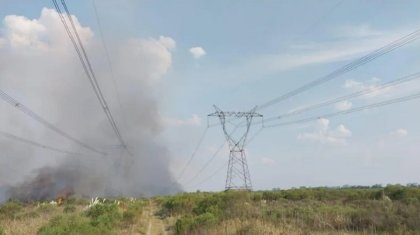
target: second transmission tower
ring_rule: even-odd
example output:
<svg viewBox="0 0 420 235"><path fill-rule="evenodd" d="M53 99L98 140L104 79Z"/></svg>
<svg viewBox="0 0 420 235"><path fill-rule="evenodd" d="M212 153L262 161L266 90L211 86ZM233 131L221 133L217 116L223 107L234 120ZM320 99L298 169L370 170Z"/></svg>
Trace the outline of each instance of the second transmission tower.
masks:
<svg viewBox="0 0 420 235"><path fill-rule="evenodd" d="M217 110L215 112L208 115L210 117L218 117L220 121L224 134L230 150L226 181L225 188L227 190L235 189L236 190L252 190L252 184L247 162L244 148L247 140L248 135L253 118L258 117L262 118L264 116L255 112L256 108L255 108L249 112L225 112L220 109L216 106L213 107ZM234 128L231 132L227 131L226 122L231 120L226 120L226 118L236 119L242 121L238 124ZM238 135L233 135L241 125L245 127L245 129L242 133ZM246 122L242 125L243 121Z"/></svg>

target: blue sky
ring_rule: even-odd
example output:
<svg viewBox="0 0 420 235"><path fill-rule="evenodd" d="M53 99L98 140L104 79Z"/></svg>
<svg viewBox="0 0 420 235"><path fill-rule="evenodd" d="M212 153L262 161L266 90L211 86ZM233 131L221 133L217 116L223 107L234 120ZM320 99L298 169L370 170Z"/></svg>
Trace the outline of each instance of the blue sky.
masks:
<svg viewBox="0 0 420 235"><path fill-rule="evenodd" d="M388 43L420 28L419 1L389 1L385 0L363 1L187 1L97 1L96 3L106 43L111 50L129 38L158 38L162 36L171 38L177 45L171 52L172 59L169 70L163 75L156 92L160 99L159 111L165 124L161 134L162 140L172 153L171 170L176 176L188 160L207 124L207 114L213 112L213 103L224 110L245 111L320 77ZM353 184L361 185L420 182L420 175L416 166L420 165L420 129L418 108L420 100L409 102L343 116L284 127L264 129L247 148L247 155L254 188L261 189ZM362 89L373 88L379 84L419 71L420 59L420 39L406 46L383 56L353 71L283 102L260 111L266 117L276 116L291 110ZM181 180L187 190L223 190L225 181L226 167L204 183L197 185L222 166L227 159L227 148L223 149L209 166L196 178L189 181L224 141L221 128L215 127L208 130L207 135ZM370 96L348 101L290 119L318 115L368 104L420 91L420 82L414 81ZM20 15L32 19L38 19L44 7L53 8L51 2L0 0L0 18L4 19L8 15ZM93 32L95 38L100 38L91 1L68 1L68 5L83 27L89 27ZM196 59L189 50L194 47L200 47L206 52ZM116 98L111 94L107 95L108 99ZM257 125L251 132L258 130Z"/></svg>

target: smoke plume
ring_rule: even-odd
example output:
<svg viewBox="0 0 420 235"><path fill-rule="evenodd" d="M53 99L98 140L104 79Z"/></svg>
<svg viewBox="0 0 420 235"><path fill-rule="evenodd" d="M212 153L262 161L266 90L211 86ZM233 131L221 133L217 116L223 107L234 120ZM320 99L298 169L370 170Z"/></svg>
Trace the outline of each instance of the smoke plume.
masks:
<svg viewBox="0 0 420 235"><path fill-rule="evenodd" d="M181 190L169 171L170 154L163 143L160 135L162 128L159 110L160 84L172 64L171 51L175 46L175 41L169 37L149 38L135 38L110 44L108 48L115 78L115 84L100 39L96 37L90 28L82 26L74 16L76 26L90 58L101 87L124 139L133 155L131 156L119 146L119 142L111 128L98 102L55 10L44 8L39 19L31 19L21 16L12 15L6 16L0 30L0 88L7 93L61 129L80 140L98 149L106 151L109 155L101 156L74 143L41 125L5 102L0 101L0 131L9 133L47 145L82 154L78 155L63 154L35 147L0 136L0 201L13 197L25 200L40 200L53 198L62 193L71 193L82 196L145 196L172 193Z"/></svg>

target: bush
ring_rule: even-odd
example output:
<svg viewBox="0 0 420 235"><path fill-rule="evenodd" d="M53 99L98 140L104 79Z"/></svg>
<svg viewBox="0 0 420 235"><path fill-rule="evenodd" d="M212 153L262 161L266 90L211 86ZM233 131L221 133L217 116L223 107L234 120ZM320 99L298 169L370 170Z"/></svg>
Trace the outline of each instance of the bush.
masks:
<svg viewBox="0 0 420 235"><path fill-rule="evenodd" d="M136 217L136 213L132 210L127 210L123 212L122 217L122 221L125 223L132 224L134 221Z"/></svg>
<svg viewBox="0 0 420 235"><path fill-rule="evenodd" d="M82 217L74 215L70 216L57 216L50 220L50 222L39 229L37 234L40 235L82 235L80 234L87 235L102 235L111 234L110 230L104 227L98 226L93 226L89 221Z"/></svg>
<svg viewBox="0 0 420 235"><path fill-rule="evenodd" d="M37 210L38 212L46 214L51 212L52 211L57 207L56 205L52 205L48 203L41 203L40 205L39 203Z"/></svg>
<svg viewBox="0 0 420 235"><path fill-rule="evenodd" d="M176 228L176 234L189 234L195 231L197 231L192 234L200 234L200 232L196 230L198 230L205 229L213 225L216 225L219 221L217 217L211 213L205 213L194 217L188 216L178 219L175 226Z"/></svg>
<svg viewBox="0 0 420 235"><path fill-rule="evenodd" d="M0 218L15 218L18 213L22 210L22 206L19 201L11 200L0 206Z"/></svg>
<svg viewBox="0 0 420 235"><path fill-rule="evenodd" d="M34 211L29 211L25 213L19 213L18 216L17 214L15 218L18 219L22 219L29 218L31 219L40 217L40 214L38 212Z"/></svg>
<svg viewBox="0 0 420 235"><path fill-rule="evenodd" d="M162 204L162 209L159 213L162 217L176 215L191 213L193 209L196 205L202 198L202 194L200 193L196 194L188 193L183 193L185 194L176 195L169 198L165 200Z"/></svg>
<svg viewBox="0 0 420 235"><path fill-rule="evenodd" d="M247 234L259 234L253 229L254 224L247 224L242 221L261 221L261 226L269 226L273 229L281 229L305 231L310 231L321 234L331 232L394 234L420 234L420 188L397 185L389 185L384 188L379 185L373 187L363 186L352 186L332 188L323 187L254 192L236 191L229 191L218 193L192 193L160 198L162 210L167 215L178 216L174 229L177 234L212 234L208 231L226 231L226 221L239 221L240 233ZM235 228L228 231L238 231L235 224Z"/></svg>
<svg viewBox="0 0 420 235"><path fill-rule="evenodd" d="M3 228L0 226L0 235L6 235L6 234Z"/></svg>
<svg viewBox="0 0 420 235"><path fill-rule="evenodd" d="M91 224L94 226L104 226L109 229L111 230L121 219L121 215L116 204L112 203L106 203L102 204L97 204L93 206L86 212L86 216L90 218L91 218Z"/></svg>
<svg viewBox="0 0 420 235"><path fill-rule="evenodd" d="M76 211L76 207L72 204L66 204L64 207L63 212L66 213L72 213Z"/></svg>

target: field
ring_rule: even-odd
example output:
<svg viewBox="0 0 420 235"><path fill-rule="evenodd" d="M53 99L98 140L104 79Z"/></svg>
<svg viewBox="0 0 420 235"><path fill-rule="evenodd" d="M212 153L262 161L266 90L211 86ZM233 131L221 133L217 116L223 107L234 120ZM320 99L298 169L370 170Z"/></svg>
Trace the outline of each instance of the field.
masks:
<svg viewBox="0 0 420 235"><path fill-rule="evenodd" d="M169 196L163 196L146 199L123 198L90 200L70 198L62 202L20 202L11 200L0 206L0 234L22 235L31 234L49 235L58 234L143 234L420 234L420 188L416 185L403 186L399 185L391 185L384 187L378 185L371 187L320 188L302 188L296 189L249 192L243 191L233 191L214 193L203 192L185 193Z"/></svg>

